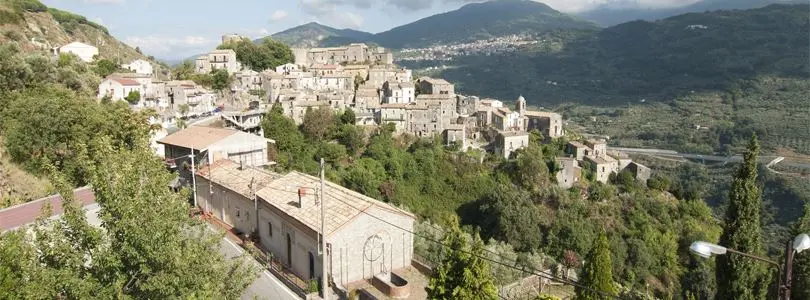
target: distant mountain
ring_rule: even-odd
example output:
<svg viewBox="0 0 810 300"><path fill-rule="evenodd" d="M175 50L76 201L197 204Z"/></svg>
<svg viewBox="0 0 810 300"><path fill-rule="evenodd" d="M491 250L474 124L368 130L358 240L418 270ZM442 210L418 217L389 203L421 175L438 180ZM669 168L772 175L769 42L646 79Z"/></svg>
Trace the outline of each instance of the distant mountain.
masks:
<svg viewBox="0 0 810 300"><path fill-rule="evenodd" d="M652 21L691 12L702 12L719 10L748 9L758 8L777 3L784 4L794 4L807 3L807 0L703 0L683 7L662 9L616 9L610 8L609 4L604 4L591 10L576 14L583 19L588 20L603 26L611 26L626 22L638 20L645 20Z"/></svg>
<svg viewBox="0 0 810 300"><path fill-rule="evenodd" d="M314 22L302 25L271 35L270 37L294 47L306 47L331 46L351 43L352 42L362 42L370 40L374 34L350 29L337 29Z"/></svg>
<svg viewBox="0 0 810 300"><path fill-rule="evenodd" d="M723 91L737 87L739 82L767 76L805 79L810 77L810 64L807 59L810 55L810 5L774 5L763 8L749 10L717 11L706 13L689 13L653 22L645 21L628 22L595 32L574 33L570 32L554 32L542 38L548 43L555 43L566 46L550 50L541 48L530 51L505 55L459 57L450 64L456 66L442 72L441 77L457 84L457 89L463 93L510 100L520 94L533 96L537 106L573 101L585 104L608 104L625 103L631 99L666 99L694 91Z"/></svg>
<svg viewBox="0 0 810 300"><path fill-rule="evenodd" d="M474 40L528 32L539 33L561 29L597 29L596 25L560 12L542 3L528 0L496 0L488 2L467 4L459 9L425 18L375 35L372 40L381 45L392 48L419 47L435 44Z"/></svg>

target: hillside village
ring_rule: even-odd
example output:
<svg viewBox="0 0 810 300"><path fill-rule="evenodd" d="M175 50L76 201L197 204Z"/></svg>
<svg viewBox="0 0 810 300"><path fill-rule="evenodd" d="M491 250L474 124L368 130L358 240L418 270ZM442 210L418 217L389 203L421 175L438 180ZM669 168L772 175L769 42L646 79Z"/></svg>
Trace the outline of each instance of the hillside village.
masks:
<svg viewBox="0 0 810 300"><path fill-rule="evenodd" d="M538 131L547 142L564 136L562 115L553 112L528 110L526 98L519 96L512 110L499 100L457 94L453 84L442 79L425 77L413 79L411 70L395 66L393 54L388 49L368 47L364 44L351 44L343 47L321 48L293 48L295 61L259 72L244 68L233 50L216 50L195 59L195 72L203 74L222 69L235 78L230 90L233 101L228 101L191 81L166 81L155 78L147 61L137 60L125 66L135 73L114 73L104 80L99 87L99 98L110 97L114 100L123 100L134 91L141 98L132 104L135 109L151 108L157 110L163 119L152 121L164 127L153 136L153 145L158 155L166 157L165 151L157 141L169 134L168 128L174 128L176 119L219 114L227 127L263 136L260 124L265 112L274 104L281 105L286 116L301 124L307 111L313 109L329 109L337 113L349 110L354 111L356 124L371 127L394 123L397 133L421 137L441 136L445 144L457 144L460 149L482 148L508 159L514 152L528 145L531 131ZM559 157L558 163L563 171L558 173L558 184L568 188L582 179L581 167L585 167L592 171L597 181L607 183L610 174L616 174L627 168L642 182L649 178L649 169L630 160L626 154L606 151L605 141L592 140L583 142L571 141L567 147L570 157ZM223 44L242 37L226 34L222 39ZM226 105L235 102L240 105Z"/></svg>
<svg viewBox="0 0 810 300"><path fill-rule="evenodd" d="M553 111L528 105L542 96L516 93L511 100L467 95L456 89L456 81L421 74L396 63L464 60L474 56L508 56L546 42L530 35L509 33L484 40L399 49L386 48L368 39L334 39L345 43L328 47L289 47L279 42L278 57L263 56L261 68L243 53L277 41L271 38L254 40L239 34L226 34L215 40L219 47L167 71L165 65L133 48L123 57L106 41L78 37L45 43L28 35L12 39L7 31L4 36L17 42L0 47L12 56L1 68L22 73L19 85L0 89L0 163L19 165L22 175L0 169L0 201L4 195L3 176L19 181L53 180L41 186L56 195L0 208L0 257L20 257L10 262L0 260L0 295L81 298L115 292L135 298L209 297L288 299L572 299L604 296L635 299L712 298L723 298L724 270L717 266L717 283L702 285L716 265L702 262L700 247L734 231L760 239L750 253L776 258L783 245L761 246L785 239L789 233L771 234L758 216L762 198L774 190L748 188L781 174L770 167L785 157L774 159L758 172L759 146L755 132L734 178L725 201L745 204L736 209L758 212L722 223L702 198L709 177L684 161L668 161L679 168L675 177L656 163L662 156L638 154L637 149L608 147L606 136L580 134L577 121L564 106ZM800 235L788 244L788 256L810 248L810 236ZM88 79L73 87L56 68L65 66ZM518 10L540 3L507 0L491 2ZM37 1L19 1L40 4L24 16L45 17L44 6ZM65 280L61 290L50 291L54 274ZM109 32L102 26L84 19L82 26ZM684 30L705 31L709 26L689 25ZM466 8L486 11L487 4L471 4ZM759 282L783 280L763 275ZM789 295L790 284L779 291Z"/></svg>

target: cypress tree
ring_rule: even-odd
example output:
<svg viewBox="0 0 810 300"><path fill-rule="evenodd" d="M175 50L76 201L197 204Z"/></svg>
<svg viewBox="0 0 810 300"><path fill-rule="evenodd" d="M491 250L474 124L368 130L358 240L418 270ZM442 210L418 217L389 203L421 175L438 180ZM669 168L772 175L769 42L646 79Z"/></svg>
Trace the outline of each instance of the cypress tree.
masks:
<svg viewBox="0 0 810 300"><path fill-rule="evenodd" d="M488 262L483 259L483 243L476 233L470 246L467 238L458 226L457 219L453 219L450 231L445 235L444 243L447 248L447 253L442 261L435 269L426 288L428 299L464 299L481 300L498 299L497 290L491 275Z"/></svg>
<svg viewBox="0 0 810 300"><path fill-rule="evenodd" d="M579 284L583 285L593 290L577 287L575 291L577 300L591 300L612 299L604 294L616 296L617 294L612 275L612 270L611 253L609 247L609 243L605 231L602 229L594 243L593 247L586 257L586 261L579 279ZM592 290L601 291L603 293L598 293Z"/></svg>
<svg viewBox="0 0 810 300"><path fill-rule="evenodd" d="M810 255L803 253L795 255L793 265L793 276L791 289L792 293L792 298L797 299L810 299ZM794 236L803 233L810 233L810 204L806 204L804 208L804 212L803 216L795 226L794 229Z"/></svg>
<svg viewBox="0 0 810 300"><path fill-rule="evenodd" d="M729 200L725 220L725 226L720 239L720 245L746 253L757 255L763 254L760 220L760 210L762 203L761 192L756 182L759 151L759 145L755 134L751 139L743 161L733 181L729 196ZM717 256L716 280L717 284L717 299L729 299L746 300L765 299L769 284L766 280L764 263L734 254Z"/></svg>

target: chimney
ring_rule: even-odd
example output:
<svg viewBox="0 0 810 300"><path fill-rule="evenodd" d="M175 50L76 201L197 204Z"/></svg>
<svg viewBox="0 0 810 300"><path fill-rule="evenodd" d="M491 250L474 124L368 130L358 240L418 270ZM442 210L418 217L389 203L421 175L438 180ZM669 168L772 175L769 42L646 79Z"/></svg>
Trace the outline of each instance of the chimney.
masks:
<svg viewBox="0 0 810 300"><path fill-rule="evenodd" d="M303 208L304 202L304 198L306 195L306 191L308 190L304 187L299 187L298 192L298 202L299 208Z"/></svg>

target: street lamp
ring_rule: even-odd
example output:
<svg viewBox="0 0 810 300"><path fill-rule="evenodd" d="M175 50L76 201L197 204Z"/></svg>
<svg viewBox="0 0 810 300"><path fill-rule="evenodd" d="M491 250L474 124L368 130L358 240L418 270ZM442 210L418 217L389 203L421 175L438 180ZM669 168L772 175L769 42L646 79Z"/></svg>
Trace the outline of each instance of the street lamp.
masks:
<svg viewBox="0 0 810 300"><path fill-rule="evenodd" d="M713 255L723 255L727 253L732 253L756 260L768 263L776 267L778 272L778 294L779 299L790 300L790 295L792 272L792 264L794 255L810 248L810 237L806 234L800 234L792 241L788 241L786 246L784 270L785 270L784 285L782 275L783 266L776 262L767 258L757 256L742 252L715 244L702 241L695 241L690 246L690 251L704 258L709 258Z"/></svg>

